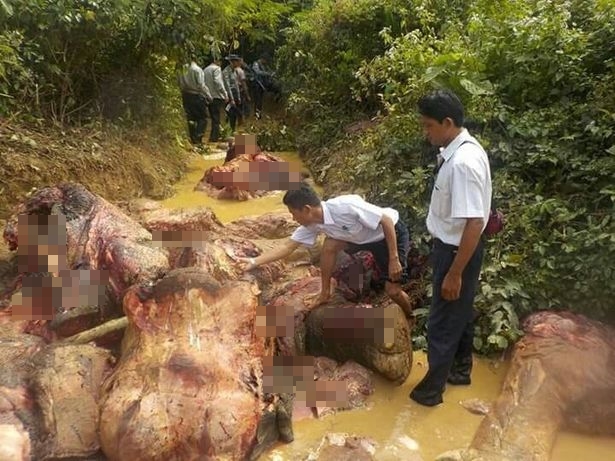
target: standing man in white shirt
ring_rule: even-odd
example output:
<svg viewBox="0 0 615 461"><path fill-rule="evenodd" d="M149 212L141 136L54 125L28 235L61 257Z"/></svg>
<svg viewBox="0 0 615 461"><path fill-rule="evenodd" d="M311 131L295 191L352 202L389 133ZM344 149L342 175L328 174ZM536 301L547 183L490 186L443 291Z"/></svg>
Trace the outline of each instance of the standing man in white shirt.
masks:
<svg viewBox="0 0 615 461"><path fill-rule="evenodd" d="M406 282L408 276L407 263L409 248L409 233L407 227L401 220L397 211L391 208L382 208L367 202L357 195L343 195L322 202L318 195L309 185L302 183L298 189L288 190L282 199L295 220L301 225L281 247L254 258L243 259L243 270L250 270L258 266L284 258L289 255L301 245L314 246L318 233L324 233L326 237L321 254L320 262L322 283L320 292L307 301L314 306L326 303L331 298L331 279L338 252L344 250L351 253L366 249L372 253L385 281L385 290L388 296L402 308L407 317L411 317L412 309L409 297L401 288L401 284Z"/></svg>
<svg viewBox="0 0 615 461"><path fill-rule="evenodd" d="M212 124L210 133L209 142L218 142L220 139L220 114L225 105L230 101L222 77L221 60L212 57L211 63L204 69L204 74L205 84L211 93L212 101L209 105L209 112Z"/></svg>
<svg viewBox="0 0 615 461"><path fill-rule="evenodd" d="M492 188L489 160L484 150L476 139L464 128L464 108L458 97L450 91L439 90L420 98L418 105L423 130L431 144L441 148L437 175L431 199L427 220L427 229L433 237L433 294L427 329L429 369L425 377L410 393L410 398L423 405L432 406L441 404L446 382L456 385L467 385L471 383L472 356L474 329L474 312L473 305L483 258L483 243L481 238L490 214Z"/></svg>

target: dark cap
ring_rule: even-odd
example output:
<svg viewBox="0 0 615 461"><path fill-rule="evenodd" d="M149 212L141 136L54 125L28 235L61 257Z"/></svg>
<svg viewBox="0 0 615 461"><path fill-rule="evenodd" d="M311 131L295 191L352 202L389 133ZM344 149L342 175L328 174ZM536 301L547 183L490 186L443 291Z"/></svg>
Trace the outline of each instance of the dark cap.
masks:
<svg viewBox="0 0 615 461"><path fill-rule="evenodd" d="M240 56L236 54L229 54L225 59L229 61L237 60L241 60L242 59L241 56Z"/></svg>

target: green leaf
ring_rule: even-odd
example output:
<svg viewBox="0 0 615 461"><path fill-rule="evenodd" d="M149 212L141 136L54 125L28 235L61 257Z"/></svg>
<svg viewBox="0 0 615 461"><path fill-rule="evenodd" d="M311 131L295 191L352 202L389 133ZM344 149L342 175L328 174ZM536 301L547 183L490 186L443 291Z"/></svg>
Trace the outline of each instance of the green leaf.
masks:
<svg viewBox="0 0 615 461"><path fill-rule="evenodd" d="M416 317L424 316L428 314L429 310L430 309L424 308L417 308L419 309L414 309L413 312Z"/></svg>
<svg viewBox="0 0 615 461"><path fill-rule="evenodd" d="M496 342L498 346L502 349L504 349L507 347L508 347L509 342L508 341L505 337L501 336L498 335L497 338Z"/></svg>
<svg viewBox="0 0 615 461"><path fill-rule="evenodd" d="M472 95L489 95L493 94L494 90L492 84L488 81L477 82L473 82L465 78L461 78L460 81L461 86Z"/></svg>
<svg viewBox="0 0 615 461"><path fill-rule="evenodd" d="M445 71L445 67L440 67L434 66L436 67L431 67L427 68L423 77L423 82L429 82Z"/></svg>
<svg viewBox="0 0 615 461"><path fill-rule="evenodd" d="M0 0L0 6L4 12L7 16L12 16L13 14L13 9L11 5L9 4L7 0Z"/></svg>

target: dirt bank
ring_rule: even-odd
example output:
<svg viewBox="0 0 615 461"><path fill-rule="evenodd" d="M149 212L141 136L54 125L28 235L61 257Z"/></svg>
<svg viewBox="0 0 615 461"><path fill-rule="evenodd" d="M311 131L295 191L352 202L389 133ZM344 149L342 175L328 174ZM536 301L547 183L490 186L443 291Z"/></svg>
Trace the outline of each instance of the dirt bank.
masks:
<svg viewBox="0 0 615 461"><path fill-rule="evenodd" d="M47 125L27 124L5 121L0 123L0 219L5 219L10 215L12 207L33 189L67 180L80 182L93 191L112 201L144 196L161 199L172 194L171 185L179 179L185 167L188 154L155 136L142 132L128 134L97 126L82 128L60 128Z"/></svg>

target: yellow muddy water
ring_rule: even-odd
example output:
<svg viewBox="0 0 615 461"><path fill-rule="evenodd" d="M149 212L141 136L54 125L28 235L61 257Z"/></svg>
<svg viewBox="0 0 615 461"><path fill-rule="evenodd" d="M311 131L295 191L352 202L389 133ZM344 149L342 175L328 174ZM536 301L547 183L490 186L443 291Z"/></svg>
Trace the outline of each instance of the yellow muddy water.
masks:
<svg viewBox="0 0 615 461"><path fill-rule="evenodd" d="M328 432L342 432L371 437L377 444L375 459L379 461L432 461L442 452L468 446L483 417L471 414L458 403L463 400L477 398L492 402L498 395L508 367L508 363L475 358L471 386L449 386L444 395L444 404L434 408L423 407L409 400L408 393L420 381L426 370L426 358L423 353L415 352L413 368L408 380L402 386L395 386L382 379L377 379L375 392L368 401L368 408L343 412L318 420L306 420L295 423L295 440L292 444L276 447L264 459L268 461L286 461L303 460L317 447L322 436ZM597 438L562 432L555 443L551 461L615 461L615 439Z"/></svg>
<svg viewBox="0 0 615 461"><path fill-rule="evenodd" d="M319 420L312 419L295 422L295 441L287 445L279 445L260 458L265 461L289 461L304 460L311 450L315 450L322 436L328 432L344 432L372 438L377 444L375 458L379 461L433 461L437 455L448 450L465 447L469 444L482 418L467 411L459 404L460 400L475 398L491 401L497 397L508 366L507 362L500 362L477 358L472 376L473 384L468 387L449 387L444 396L444 404L434 408L425 408L408 400L408 393L425 373L426 361L424 354L416 352L412 373L403 385L395 386L382 379L376 379L375 393L369 398L367 408L338 413ZM222 152L209 158L195 156L186 175L176 186L176 192L174 196L162 202L165 207L174 208L205 206L211 207L221 221L225 223L243 217L274 211L284 211L281 193L244 202L219 201L193 190L207 168L223 163ZM615 438L599 438L561 432L556 442L551 461L615 461ZM283 153L279 155L291 164L295 171L303 168L297 154Z"/></svg>
<svg viewBox="0 0 615 461"><path fill-rule="evenodd" d="M175 185L175 194L162 202L163 206L170 208L186 208L198 206L206 206L211 208L222 222L226 223L246 216L257 215L268 212L277 211L286 211L286 207L282 203L283 192L276 192L270 195L246 201L218 200L210 197L200 191L194 191L194 188L208 168L223 164L224 152L215 150L212 156L196 156L192 159L187 172L179 183ZM290 171L301 171L303 166L297 154L291 153L277 153L275 154L290 163Z"/></svg>

